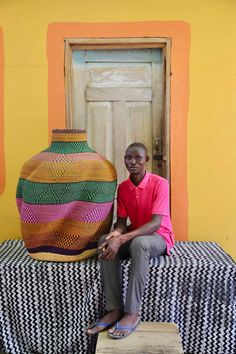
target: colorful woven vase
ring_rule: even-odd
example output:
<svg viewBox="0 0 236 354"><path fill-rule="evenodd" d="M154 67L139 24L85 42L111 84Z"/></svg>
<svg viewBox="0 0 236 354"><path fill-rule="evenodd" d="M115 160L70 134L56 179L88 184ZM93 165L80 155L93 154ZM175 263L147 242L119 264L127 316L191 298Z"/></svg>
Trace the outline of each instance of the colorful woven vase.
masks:
<svg viewBox="0 0 236 354"><path fill-rule="evenodd" d="M17 204L21 219L21 228L23 239L31 257L39 260L56 261L77 261L85 259L96 254L97 241L101 235L109 232L111 225L113 213L113 202L115 197L117 176L115 168L111 163L88 146L86 132L79 130L53 130L51 146L25 163L22 169L17 189Z"/></svg>

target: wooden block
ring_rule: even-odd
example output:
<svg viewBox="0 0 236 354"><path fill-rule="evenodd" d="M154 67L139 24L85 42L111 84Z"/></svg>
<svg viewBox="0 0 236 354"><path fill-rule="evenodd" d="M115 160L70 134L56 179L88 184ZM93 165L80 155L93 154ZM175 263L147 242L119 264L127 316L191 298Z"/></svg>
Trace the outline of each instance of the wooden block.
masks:
<svg viewBox="0 0 236 354"><path fill-rule="evenodd" d="M147 322L142 322L132 334L126 338L119 340L112 339L108 337L107 332L101 332L98 337L98 340L96 350L96 354L116 354L120 353L131 354L184 354L182 347L181 340L178 329L177 325L173 323Z"/></svg>

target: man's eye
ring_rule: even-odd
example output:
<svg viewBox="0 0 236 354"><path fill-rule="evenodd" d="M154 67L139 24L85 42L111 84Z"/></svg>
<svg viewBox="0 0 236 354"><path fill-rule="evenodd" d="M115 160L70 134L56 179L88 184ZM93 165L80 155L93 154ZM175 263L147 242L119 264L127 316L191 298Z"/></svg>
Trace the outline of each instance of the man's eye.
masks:
<svg viewBox="0 0 236 354"><path fill-rule="evenodd" d="M130 160L135 159L135 161L141 161L142 159L143 158L139 156L135 157L128 156L124 156L124 159L127 161L132 161Z"/></svg>

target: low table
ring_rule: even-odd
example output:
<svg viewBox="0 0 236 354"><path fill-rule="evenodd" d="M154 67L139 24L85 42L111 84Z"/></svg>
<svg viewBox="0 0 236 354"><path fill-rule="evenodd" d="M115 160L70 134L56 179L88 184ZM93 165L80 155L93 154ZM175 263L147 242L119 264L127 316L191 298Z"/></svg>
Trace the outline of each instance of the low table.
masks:
<svg viewBox="0 0 236 354"><path fill-rule="evenodd" d="M58 263L38 261L34 260L29 257L22 241L18 240L7 240L0 247L0 348L10 354L91 354L95 352L96 342L96 336L90 337L86 335L85 330L86 326L104 313L104 302L100 279L99 264L96 258L92 258L85 261L72 263ZM236 354L235 342L236 334L236 269L234 261L216 243L206 242L176 242L173 252L171 257L163 256L150 260L149 280L146 287L140 312L142 321L155 322L173 322L178 324L185 353L198 354ZM122 264L124 295L127 289L130 267L130 260L124 260Z"/></svg>

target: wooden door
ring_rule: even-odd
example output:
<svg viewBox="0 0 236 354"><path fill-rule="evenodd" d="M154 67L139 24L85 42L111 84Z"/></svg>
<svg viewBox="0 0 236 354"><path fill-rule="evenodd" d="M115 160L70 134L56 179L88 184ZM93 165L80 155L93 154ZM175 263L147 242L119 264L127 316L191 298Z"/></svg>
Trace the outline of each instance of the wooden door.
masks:
<svg viewBox="0 0 236 354"><path fill-rule="evenodd" d="M72 102L73 128L87 129L89 145L113 162L118 172L118 183L128 177L123 160L126 147L133 142L140 142L146 145L151 158L148 164L148 170L165 176L165 167L162 162L154 159L161 155L163 147L163 76L163 63L162 49L137 49L97 50L72 50L72 67L73 97Z"/></svg>

